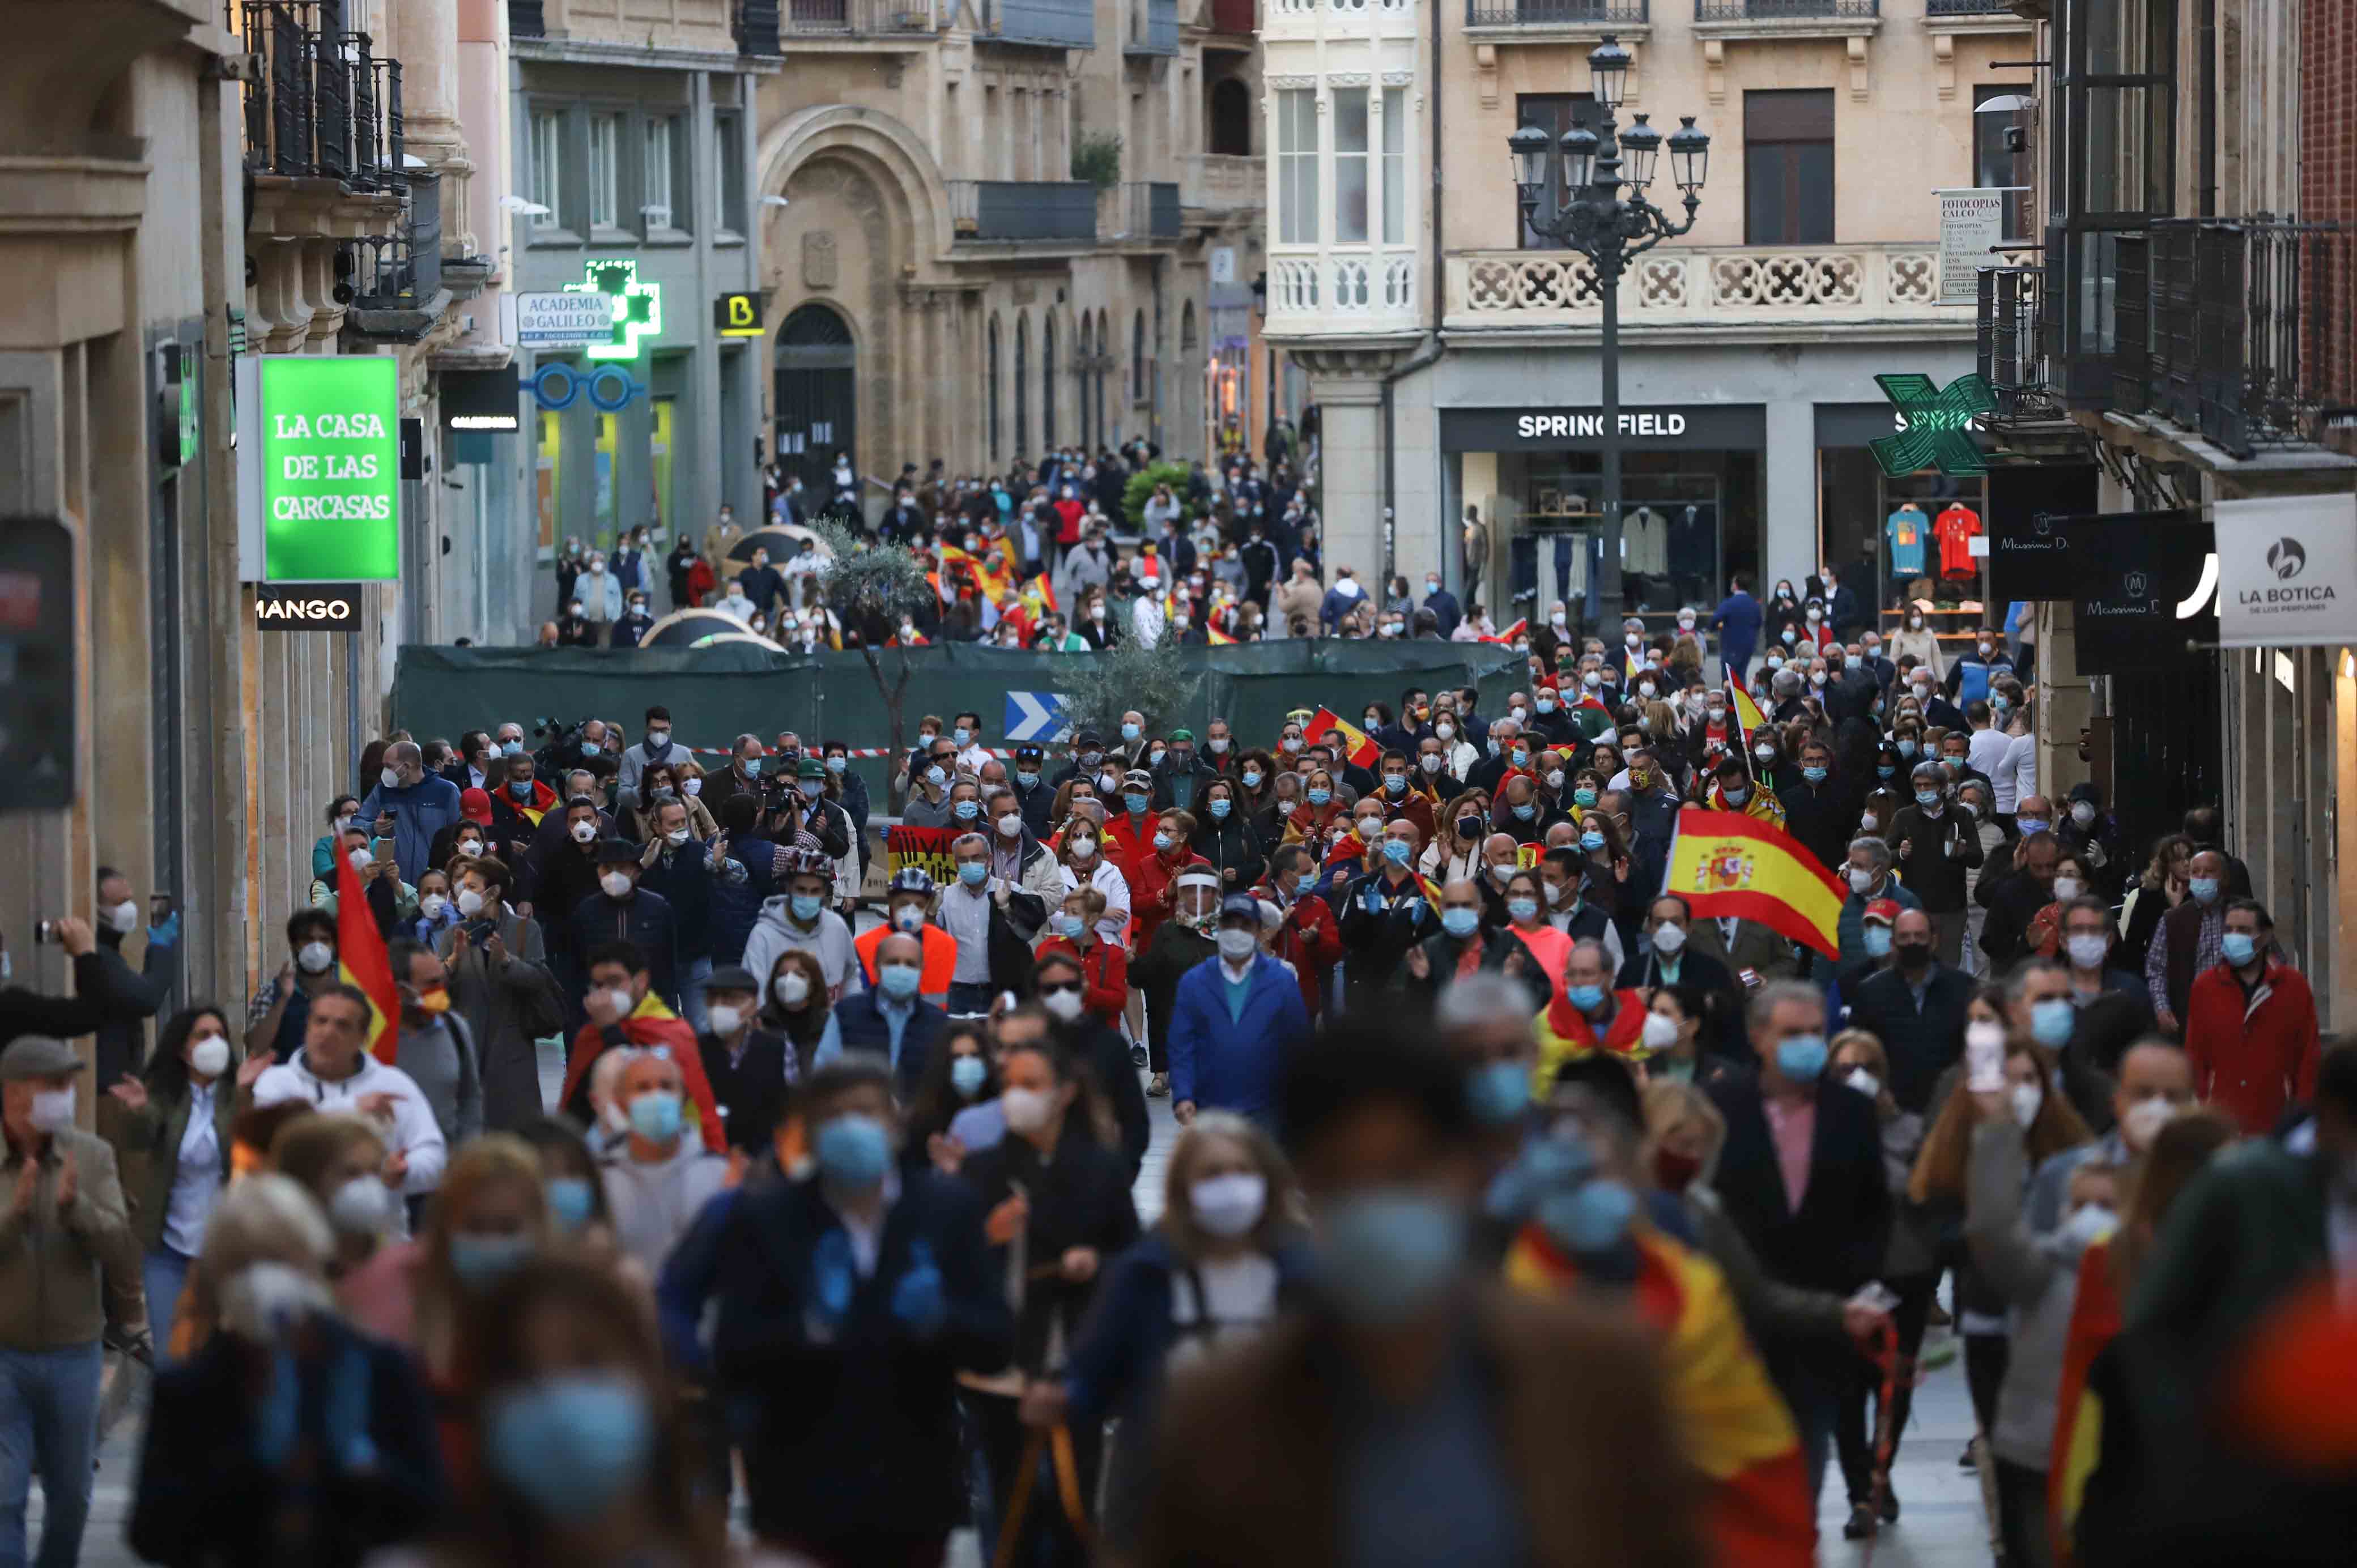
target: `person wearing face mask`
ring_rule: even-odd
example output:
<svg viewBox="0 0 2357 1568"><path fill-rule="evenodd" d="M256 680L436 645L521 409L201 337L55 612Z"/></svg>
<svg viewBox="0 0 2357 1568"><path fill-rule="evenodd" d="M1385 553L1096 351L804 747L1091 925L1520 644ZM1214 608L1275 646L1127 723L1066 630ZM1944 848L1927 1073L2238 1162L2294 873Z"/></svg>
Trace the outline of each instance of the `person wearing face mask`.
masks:
<svg viewBox="0 0 2357 1568"><path fill-rule="evenodd" d="M1569 941L1567 955L1558 972L1563 981L1537 1024L1538 1057L1533 1078L1534 1096L1544 1098L1564 1063L1599 1052L1640 1060L1648 1053L1644 1034L1647 1005L1641 992L1612 987L1615 967L1603 941L1588 936Z"/></svg>
<svg viewBox="0 0 2357 1568"><path fill-rule="evenodd" d="M455 1150L484 1131L479 1055L475 1039L465 1020L455 1013L445 964L428 947L405 938L389 943L388 961L401 1000L394 1056L427 1102L447 1146Z"/></svg>
<svg viewBox="0 0 2357 1568"><path fill-rule="evenodd" d="M818 961L831 1002L839 1002L863 984L863 972L847 922L828 906L836 870L835 862L815 848L788 851L789 869L785 893L769 897L746 940L742 955L743 967L758 975L769 973L780 951L795 948L811 953Z"/></svg>
<svg viewBox="0 0 2357 1568"><path fill-rule="evenodd" d="M1973 644L1960 651L1949 667L1940 687L1953 704L1968 711L1974 703L1986 700L1997 677L2011 675L2014 668L2001 633L1989 627L1981 628Z"/></svg>
<svg viewBox="0 0 2357 1568"><path fill-rule="evenodd" d="M684 1122L685 1083L681 1067L665 1055L642 1050L625 1062L617 1093L631 1124L627 1141L608 1156L601 1168L605 1193L619 1250L653 1276L703 1205L729 1181L730 1163L691 1134Z"/></svg>
<svg viewBox="0 0 2357 1568"><path fill-rule="evenodd" d="M872 950L875 983L843 998L833 1009L845 1050L876 1053L892 1065L904 1097L913 1092L948 1022L948 1012L929 994L931 937L926 929L948 937L937 928L920 928L920 932L888 929Z"/></svg>
<svg viewBox="0 0 2357 1568"><path fill-rule="evenodd" d="M728 1147L756 1157L768 1149L785 1112L789 1092L813 1067L840 1054L839 1034L809 954L791 949L780 953L766 985L740 965L714 970L705 1027L697 1032L699 1057L724 1122Z"/></svg>
<svg viewBox="0 0 2357 1568"><path fill-rule="evenodd" d="M404 880L414 883L430 863L430 850L439 830L461 819L459 789L447 779L425 771L422 750L414 741L400 740L386 746L380 778L357 808L357 822L370 825L376 837L390 837Z"/></svg>
<svg viewBox="0 0 2357 1568"><path fill-rule="evenodd" d="M98 964L104 972L102 985L92 994L112 1000L96 1035L95 1087L102 1092L131 1075L145 1054L145 1019L155 1016L178 976L180 921L178 912L149 925L125 875L112 867L102 865L97 875L97 918L93 924ZM124 940L145 927L145 943L140 969L135 972L122 951Z"/></svg>
<svg viewBox="0 0 2357 1568"><path fill-rule="evenodd" d="M1988 912L1978 945L1989 960L1990 972L2001 974L2035 950L2034 939L2041 934L2051 936L2052 922L2039 918L2058 898L2059 841L2051 832L2042 830L2024 836L2015 850L2016 868L1987 895ZM2074 874L2070 879L2074 885L2083 879ZM2069 890L2074 897L2079 890L2075 885ZM1982 886L1988 883L1984 872Z"/></svg>
<svg viewBox="0 0 2357 1568"><path fill-rule="evenodd" d="M620 757L616 801L623 811L639 806L641 775L650 767L661 764L674 764L686 759L686 749L673 739L673 725L668 707L659 704L647 707L643 714L643 735L640 742L627 748Z"/></svg>
<svg viewBox="0 0 2357 1568"><path fill-rule="evenodd" d="M1844 993L1851 1004L1851 1025L1874 1035L1886 1055L1883 1086L1902 1111L1922 1115L1934 1108L1935 1086L1963 1051L1964 1024L1975 988L1969 976L1938 960L1930 918L1920 908L1894 905L1889 913L1889 941L1891 963L1868 974Z"/></svg>
<svg viewBox="0 0 2357 1568"><path fill-rule="evenodd" d="M168 1353L177 1305L230 1175L231 1125L236 1114L238 1091L270 1065L265 1056L239 1069L225 1015L202 1004L176 1013L162 1027L156 1050L142 1075L119 1080L107 1090L120 1111L110 1141L119 1153L141 1155L134 1174L138 1185L132 1222L140 1249L148 1326L154 1345Z"/></svg>
<svg viewBox="0 0 2357 1568"><path fill-rule="evenodd" d="M1708 1048L1734 1060L1743 1054L1740 1020L1740 989L1732 975L1716 957L1695 950L1689 940L1697 923L1689 902L1680 895L1667 894L1652 901L1646 911L1641 947L1627 953L1615 977L1615 987L1650 994L1662 986L1690 990L1700 999L1704 1013L1700 1036Z"/></svg>
<svg viewBox="0 0 2357 1568"><path fill-rule="evenodd" d="M1240 894L1228 896L1218 906L1215 953L1183 974L1173 996L1169 1037L1170 1085L1176 1116L1183 1126L1201 1108L1230 1110L1265 1121L1275 1111L1275 1085L1284 1055L1308 1034L1309 1021L1295 975L1260 947L1261 915L1258 899ZM1383 894L1385 920L1394 893Z"/></svg>
<svg viewBox="0 0 2357 1568"><path fill-rule="evenodd" d="M1088 1001L1089 974L1080 955L1060 952L1042 955L1032 975L1033 997L1050 1020L1050 1040L1075 1062L1085 1066L1113 1127L1113 1139L1105 1145L1123 1155L1133 1179L1141 1168L1151 1140L1151 1120L1129 1047L1121 1032L1121 1014L1117 1007L1110 1023Z"/></svg>
<svg viewBox="0 0 2357 1568"><path fill-rule="evenodd" d="M1271 904L1281 911L1280 924L1269 945L1270 953L1292 968L1301 989L1306 1011L1313 1022L1320 1016L1335 968L1344 953L1339 923L1323 896L1313 890L1309 855L1301 845L1280 845L1270 854L1266 879L1251 892L1256 899Z"/></svg>
<svg viewBox="0 0 2357 1568"><path fill-rule="evenodd" d="M1872 1101L1827 1073L1826 1007L1822 992L1805 983L1781 980L1753 992L1745 1022L1760 1067L1757 1076L1726 1074L1707 1090L1727 1129L1715 1186L1734 1225L1773 1282L1848 1298L1878 1273L1885 1254L1892 1211ZM1763 1346L1772 1375L1800 1428L1811 1498L1818 1496L1831 1445L1839 1389L1848 1375L1848 1347L1785 1342Z"/></svg>
<svg viewBox="0 0 2357 1568"><path fill-rule="evenodd" d="M1127 1004L1129 987L1127 957L1119 942L1106 940L1099 929L1105 908L1103 894L1093 887L1077 887L1065 894L1047 924L1047 931L1035 951L1041 962L1052 956L1067 959L1080 966L1083 982L1080 1004L1082 1010L1104 1027L1118 1029Z"/></svg>
<svg viewBox="0 0 2357 1568"><path fill-rule="evenodd" d="M2288 1107L2314 1097L2319 1049L2319 1015L2308 979L2279 956L2273 922L2265 907L2254 898L2237 897L2225 905L2220 959L2194 980L2186 1014L2185 1044L2199 1097L2233 1118L2247 1135L2263 1135L2276 1128Z"/></svg>
<svg viewBox="0 0 2357 1568"><path fill-rule="evenodd" d="M705 1147L716 1153L726 1149L725 1128L697 1050L695 1032L652 992L648 959L634 944L619 940L603 942L588 953L587 1021L575 1038L556 1106L586 1127L598 1125L603 1118L594 1111L589 1093L592 1075L613 1052L628 1047L663 1050L679 1069L684 1088L687 1113ZM609 1101L614 1113L608 1132L627 1134L626 1110L617 1088Z"/></svg>
<svg viewBox="0 0 2357 1568"><path fill-rule="evenodd" d="M334 918L320 909L299 909L286 921L285 931L289 956L274 977L251 1000L245 1023L245 1038L253 1046L253 1054L265 1055L277 1061L289 1060L304 1040L311 998L326 987L340 983L338 971L338 935Z"/></svg>
<svg viewBox="0 0 2357 1568"><path fill-rule="evenodd" d="M1527 948L1504 927L1483 925L1480 890L1471 878L1453 879L1439 890L1437 929L1408 950L1404 963L1406 988L1428 1006L1436 1005L1441 993L1462 978L1488 972L1505 975L1521 985L1528 1016L1544 1008L1553 993L1547 978Z"/></svg>
<svg viewBox="0 0 2357 1568"><path fill-rule="evenodd" d="M1369 849L1370 870L1350 881L1340 896L1340 929L1348 957L1343 973L1352 1005L1374 1005L1376 995L1392 983L1409 950L1440 929L1428 886L1414 868L1418 842L1415 829L1403 819L1383 825Z"/></svg>
<svg viewBox="0 0 2357 1568"><path fill-rule="evenodd" d="M891 1069L879 1057L855 1051L805 1080L799 1098L810 1164L736 1191L716 1238L712 1388L745 1418L738 1430L752 1498L751 1530L766 1547L823 1562L936 1560L963 1506L954 1394L959 1371L987 1375L1006 1368L1013 1335L1002 1269L994 1273L983 1233L983 1207L971 1186L895 1155L903 1134Z"/></svg>
<svg viewBox="0 0 2357 1568"><path fill-rule="evenodd" d="M2141 975L2121 965L2115 957L2117 933L2109 905L2099 897L2083 893L2060 908L2061 957L2067 967L2070 999L2077 1015L2065 1057L2066 1086L2084 1117L2099 1128L2111 1120L2101 1105L2108 1090L2096 1087L2131 1042L2153 1032L2155 1025Z"/></svg>
<svg viewBox="0 0 2357 1568"><path fill-rule="evenodd" d="M1244 1567L1345 1560L1330 1524L1290 1504L1303 1474L1323 1475L1345 1505L1346 1533L1410 1561L1490 1565L1545 1556L1538 1542L1578 1541L1581 1559L1596 1564L1702 1561L1697 1509L1652 1509L1641 1526L1622 1522L1610 1501L1558 1479L1605 1466L1628 1476L1667 1476L1682 1469L1665 1384L1641 1326L1498 1283L1474 1253L1470 1237L1480 1129L1464 1101L1462 1065L1444 1049L1364 1024L1307 1047L1286 1065L1284 1126L1312 1212L1313 1300L1235 1356L1219 1359L1168 1390L1162 1452L1190 1460L1159 1464L1140 1527L1142 1562L1220 1560ZM1431 1471L1402 1469L1362 1444L1337 1451L1318 1434L1350 1428L1377 1409L1400 1453L1464 1455L1444 1485Z"/></svg>
<svg viewBox="0 0 2357 1568"><path fill-rule="evenodd" d="M648 843L640 857L640 893L661 897L669 907L673 923L683 1014L700 1033L705 1027L705 988L712 969L713 927L718 888L744 888L750 880L745 865L730 856L725 832L704 843L697 840L685 800L672 798L654 805Z"/></svg>
<svg viewBox="0 0 2357 1568"><path fill-rule="evenodd" d="M199 1271L218 1307L220 1326L188 1362L158 1369L147 1415L125 1534L142 1562L297 1562L345 1568L394 1551L437 1527L446 1506L444 1468L428 1389L406 1349L360 1330L340 1318L322 1271L334 1258L334 1237L309 1194L288 1177L263 1172L242 1181L222 1199L205 1237ZM72 1561L53 1502L41 1561ZM59 1477L44 1475L45 1489L65 1490ZM365 1398L338 1397L358 1388Z"/></svg>
<svg viewBox="0 0 2357 1568"><path fill-rule="evenodd" d="M1965 874L1981 866L1985 855L1976 822L1949 797L1950 776L1939 763L1919 763L1910 775L1914 800L1900 809L1885 837L1894 849L1896 863L1909 888L1932 916L1941 961L1953 965L1961 962L1967 912Z"/></svg>
<svg viewBox="0 0 2357 1568"><path fill-rule="evenodd" d="M2104 810L2102 788L2090 781L2072 786L2066 802L2054 820L2054 830L2066 851L2080 854L2088 865L2092 891L2111 901L2117 901L2132 867L2116 818Z"/></svg>
<svg viewBox="0 0 2357 1568"><path fill-rule="evenodd" d="M384 1130L387 1151L378 1175L383 1187L399 1197L420 1197L438 1190L449 1148L431 1105L414 1079L401 1069L379 1061L370 1049L367 1030L374 1010L363 993L339 980L320 988L313 999L301 1047L288 1062L268 1067L253 1079L251 1097L257 1107L295 1100L318 1111L351 1111L372 1120Z"/></svg>
<svg viewBox="0 0 2357 1568"><path fill-rule="evenodd" d="M669 1004L678 997L679 952L677 918L670 900L650 887L640 886L647 871L640 850L624 839L608 839L597 845L597 890L582 898L571 912L571 927L577 948L584 951L604 941L627 941L647 954L651 966L654 993Z"/></svg>
<svg viewBox="0 0 2357 1568"><path fill-rule="evenodd" d="M2162 918L2149 943L2143 972L2158 1026L2165 1033L2179 1033L2181 1020L2187 1017L2192 986L2201 974L2215 967L2222 956L2226 908L2231 897L2226 855L2216 848L2201 848L2188 861L2184 897ZM2158 902L2154 897L2146 897L2146 904Z"/></svg>
<svg viewBox="0 0 2357 1568"><path fill-rule="evenodd" d="M545 955L539 924L517 913L508 902L512 875L505 862L488 856L462 864L454 882L450 906L457 920L439 937L436 951L447 968L450 1010L479 1045L483 1125L511 1132L543 1114L535 1039L564 1028L565 1015Z"/></svg>

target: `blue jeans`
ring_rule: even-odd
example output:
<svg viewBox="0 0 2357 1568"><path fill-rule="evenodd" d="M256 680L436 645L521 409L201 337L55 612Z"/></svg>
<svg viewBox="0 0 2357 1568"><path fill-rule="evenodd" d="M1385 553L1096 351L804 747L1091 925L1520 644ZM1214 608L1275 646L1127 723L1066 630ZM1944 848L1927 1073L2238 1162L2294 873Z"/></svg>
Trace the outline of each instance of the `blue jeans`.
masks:
<svg viewBox="0 0 2357 1568"><path fill-rule="evenodd" d="M678 971L683 1015L698 1036L710 1032L705 999L708 981L714 966L707 955L681 963Z"/></svg>
<svg viewBox="0 0 2357 1568"><path fill-rule="evenodd" d="M144 1254L142 1271L151 1335L158 1362L166 1360L174 1322L174 1312L194 1259L160 1241Z"/></svg>
<svg viewBox="0 0 2357 1568"><path fill-rule="evenodd" d="M91 1498L102 1354L99 1340L47 1351L0 1348L0 1568L20 1568L27 1563L26 1514L31 1479L38 1469L42 1480L47 1509L38 1568L72 1568L78 1559Z"/></svg>

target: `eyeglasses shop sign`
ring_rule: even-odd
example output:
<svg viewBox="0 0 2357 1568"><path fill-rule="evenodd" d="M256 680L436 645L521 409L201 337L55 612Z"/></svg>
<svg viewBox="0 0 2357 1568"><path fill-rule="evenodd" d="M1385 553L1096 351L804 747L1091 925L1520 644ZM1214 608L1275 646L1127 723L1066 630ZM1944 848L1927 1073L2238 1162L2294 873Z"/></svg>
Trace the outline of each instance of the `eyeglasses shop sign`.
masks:
<svg viewBox="0 0 2357 1568"><path fill-rule="evenodd" d="M2344 493L2220 501L2214 504L2221 644L2233 647L2334 645L2357 642L2357 496Z"/></svg>
<svg viewBox="0 0 2357 1568"><path fill-rule="evenodd" d="M399 366L391 356L317 357L265 357L260 367L265 581L277 582L388 581L398 577Z"/></svg>

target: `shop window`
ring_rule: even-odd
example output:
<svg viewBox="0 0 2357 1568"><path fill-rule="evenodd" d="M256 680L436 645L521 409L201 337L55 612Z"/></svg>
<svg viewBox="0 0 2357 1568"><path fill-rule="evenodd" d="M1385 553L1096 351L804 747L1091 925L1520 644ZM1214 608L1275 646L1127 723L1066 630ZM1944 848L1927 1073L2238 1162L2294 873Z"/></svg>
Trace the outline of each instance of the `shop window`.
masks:
<svg viewBox="0 0 2357 1568"><path fill-rule="evenodd" d="M1319 238L1318 200L1318 168L1319 136L1314 90L1288 89L1277 92L1278 191L1278 242L1286 244L1316 244Z"/></svg>
<svg viewBox="0 0 2357 1568"><path fill-rule="evenodd" d="M1523 93L1517 97L1518 123L1536 126L1555 141L1577 124L1596 128L1601 118L1590 94L1538 94ZM1566 186L1559 159L1551 164L1550 177L1533 215L1534 220L1552 220L1561 212L1573 195ZM1528 223L1522 223L1519 243L1523 249L1563 248L1567 242L1543 237Z"/></svg>
<svg viewBox="0 0 2357 1568"><path fill-rule="evenodd" d="M1835 242L1835 101L1832 90L1775 90L1745 92L1745 145L1746 243L1753 245L1816 245Z"/></svg>
<svg viewBox="0 0 2357 1568"><path fill-rule="evenodd" d="M536 111L531 115L530 142L532 199L549 210L532 215L532 226L535 231L561 229L564 209L561 187L564 115L554 111Z"/></svg>
<svg viewBox="0 0 2357 1568"><path fill-rule="evenodd" d="M590 221L593 228L617 228L620 206L619 156L622 139L622 116L614 113L593 115L589 124L587 165Z"/></svg>
<svg viewBox="0 0 2357 1568"><path fill-rule="evenodd" d="M1368 188L1369 171L1369 95L1366 88L1337 89L1332 92L1332 113L1336 127L1334 162L1335 204L1335 240L1342 243L1363 243L1369 237Z"/></svg>
<svg viewBox="0 0 2357 1568"><path fill-rule="evenodd" d="M1406 134L1405 89L1389 87L1383 91L1382 108L1382 179L1383 242L1388 245L1405 242Z"/></svg>

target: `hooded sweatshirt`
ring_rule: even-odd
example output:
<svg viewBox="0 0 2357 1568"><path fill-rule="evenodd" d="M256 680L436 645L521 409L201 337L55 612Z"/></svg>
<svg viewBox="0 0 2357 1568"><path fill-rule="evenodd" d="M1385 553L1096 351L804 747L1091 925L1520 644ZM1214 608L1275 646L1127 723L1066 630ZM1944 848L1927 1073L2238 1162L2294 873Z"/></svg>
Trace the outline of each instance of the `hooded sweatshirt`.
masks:
<svg viewBox="0 0 2357 1568"><path fill-rule="evenodd" d="M744 947L743 964L766 988L774 964L781 952L794 948L813 953L818 961L833 1002L863 988L850 928L836 912L823 908L813 928L806 930L794 924L789 917L790 895L778 895L766 899Z"/></svg>
<svg viewBox="0 0 2357 1568"><path fill-rule="evenodd" d="M726 1184L729 1162L707 1151L696 1138L682 1134L670 1156L649 1165L633 1158L627 1140L618 1144L603 1165L601 1174L618 1244L624 1254L639 1262L651 1277L659 1275L667 1254L703 1208Z"/></svg>
<svg viewBox="0 0 2357 1568"><path fill-rule="evenodd" d="M376 1092L393 1096L386 1143L408 1161L403 1191L414 1196L436 1190L447 1162L448 1149L430 1103L415 1081L397 1068L387 1066L363 1050L357 1069L349 1077L334 1083L318 1078L311 1069L307 1049L298 1049L290 1061L267 1069L253 1083L253 1103L260 1108L296 1099L317 1111L359 1113L358 1101Z"/></svg>

